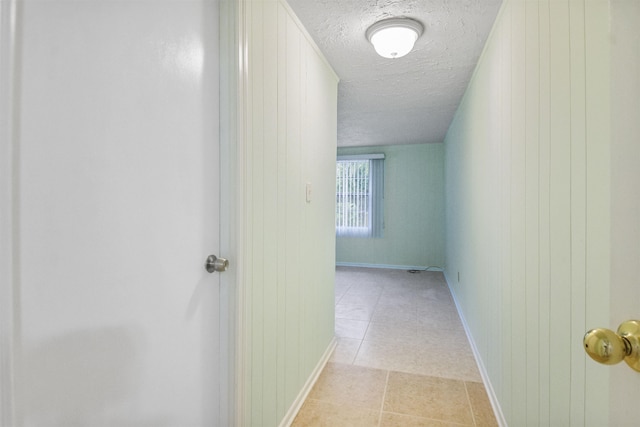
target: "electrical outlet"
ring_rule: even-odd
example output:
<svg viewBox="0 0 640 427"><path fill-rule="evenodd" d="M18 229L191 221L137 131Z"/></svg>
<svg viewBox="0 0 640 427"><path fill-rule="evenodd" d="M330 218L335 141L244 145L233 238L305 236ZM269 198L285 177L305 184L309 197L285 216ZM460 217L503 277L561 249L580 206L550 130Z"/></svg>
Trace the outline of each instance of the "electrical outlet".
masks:
<svg viewBox="0 0 640 427"><path fill-rule="evenodd" d="M309 203L311 202L311 197L312 193L311 184L312 183L308 182L306 184L306 202Z"/></svg>

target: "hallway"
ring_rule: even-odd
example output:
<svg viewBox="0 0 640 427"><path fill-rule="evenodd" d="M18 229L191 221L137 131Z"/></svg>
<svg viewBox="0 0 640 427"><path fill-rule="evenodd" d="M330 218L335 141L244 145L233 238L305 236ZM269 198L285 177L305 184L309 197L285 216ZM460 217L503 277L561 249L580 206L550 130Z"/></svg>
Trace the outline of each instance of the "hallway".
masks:
<svg viewBox="0 0 640 427"><path fill-rule="evenodd" d="M397 270L338 267L336 271L336 333L338 345L330 361L325 368L294 422L293 426L453 426L457 425L478 426L492 426L497 425L471 350L451 296L442 273L434 271L408 272L404 270Z"/></svg>

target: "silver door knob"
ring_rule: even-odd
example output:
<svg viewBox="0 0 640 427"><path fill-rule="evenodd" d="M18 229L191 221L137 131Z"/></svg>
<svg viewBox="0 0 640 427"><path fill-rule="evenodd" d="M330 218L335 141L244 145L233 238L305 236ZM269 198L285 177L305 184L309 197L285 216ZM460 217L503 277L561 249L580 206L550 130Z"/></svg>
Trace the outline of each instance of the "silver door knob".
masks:
<svg viewBox="0 0 640 427"><path fill-rule="evenodd" d="M214 255L211 255L206 259L205 268L209 273L218 272L225 272L229 265L229 261L223 258L219 258Z"/></svg>

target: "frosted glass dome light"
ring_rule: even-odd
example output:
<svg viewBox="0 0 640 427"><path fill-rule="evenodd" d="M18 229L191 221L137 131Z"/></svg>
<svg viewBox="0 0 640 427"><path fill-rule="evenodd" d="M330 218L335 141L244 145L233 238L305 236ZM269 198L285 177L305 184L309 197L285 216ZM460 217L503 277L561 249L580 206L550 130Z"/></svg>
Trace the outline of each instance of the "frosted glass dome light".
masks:
<svg viewBox="0 0 640 427"><path fill-rule="evenodd" d="M417 21L407 18L391 18L376 22L366 31L366 37L372 44L379 55L386 58L396 59L406 55L412 50L416 41L423 32L423 26Z"/></svg>

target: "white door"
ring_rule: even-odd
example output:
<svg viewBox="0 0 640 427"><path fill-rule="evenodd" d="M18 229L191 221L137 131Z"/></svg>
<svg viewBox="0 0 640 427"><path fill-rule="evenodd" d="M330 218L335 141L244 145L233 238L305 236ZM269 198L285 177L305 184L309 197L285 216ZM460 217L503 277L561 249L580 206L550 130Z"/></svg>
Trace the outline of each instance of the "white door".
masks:
<svg viewBox="0 0 640 427"><path fill-rule="evenodd" d="M206 0L104 1L24 0L17 12L14 118L15 128L14 218L15 412L19 426L202 426L219 424L219 281L220 273L208 274L204 268L205 257L219 251L218 3Z"/></svg>

